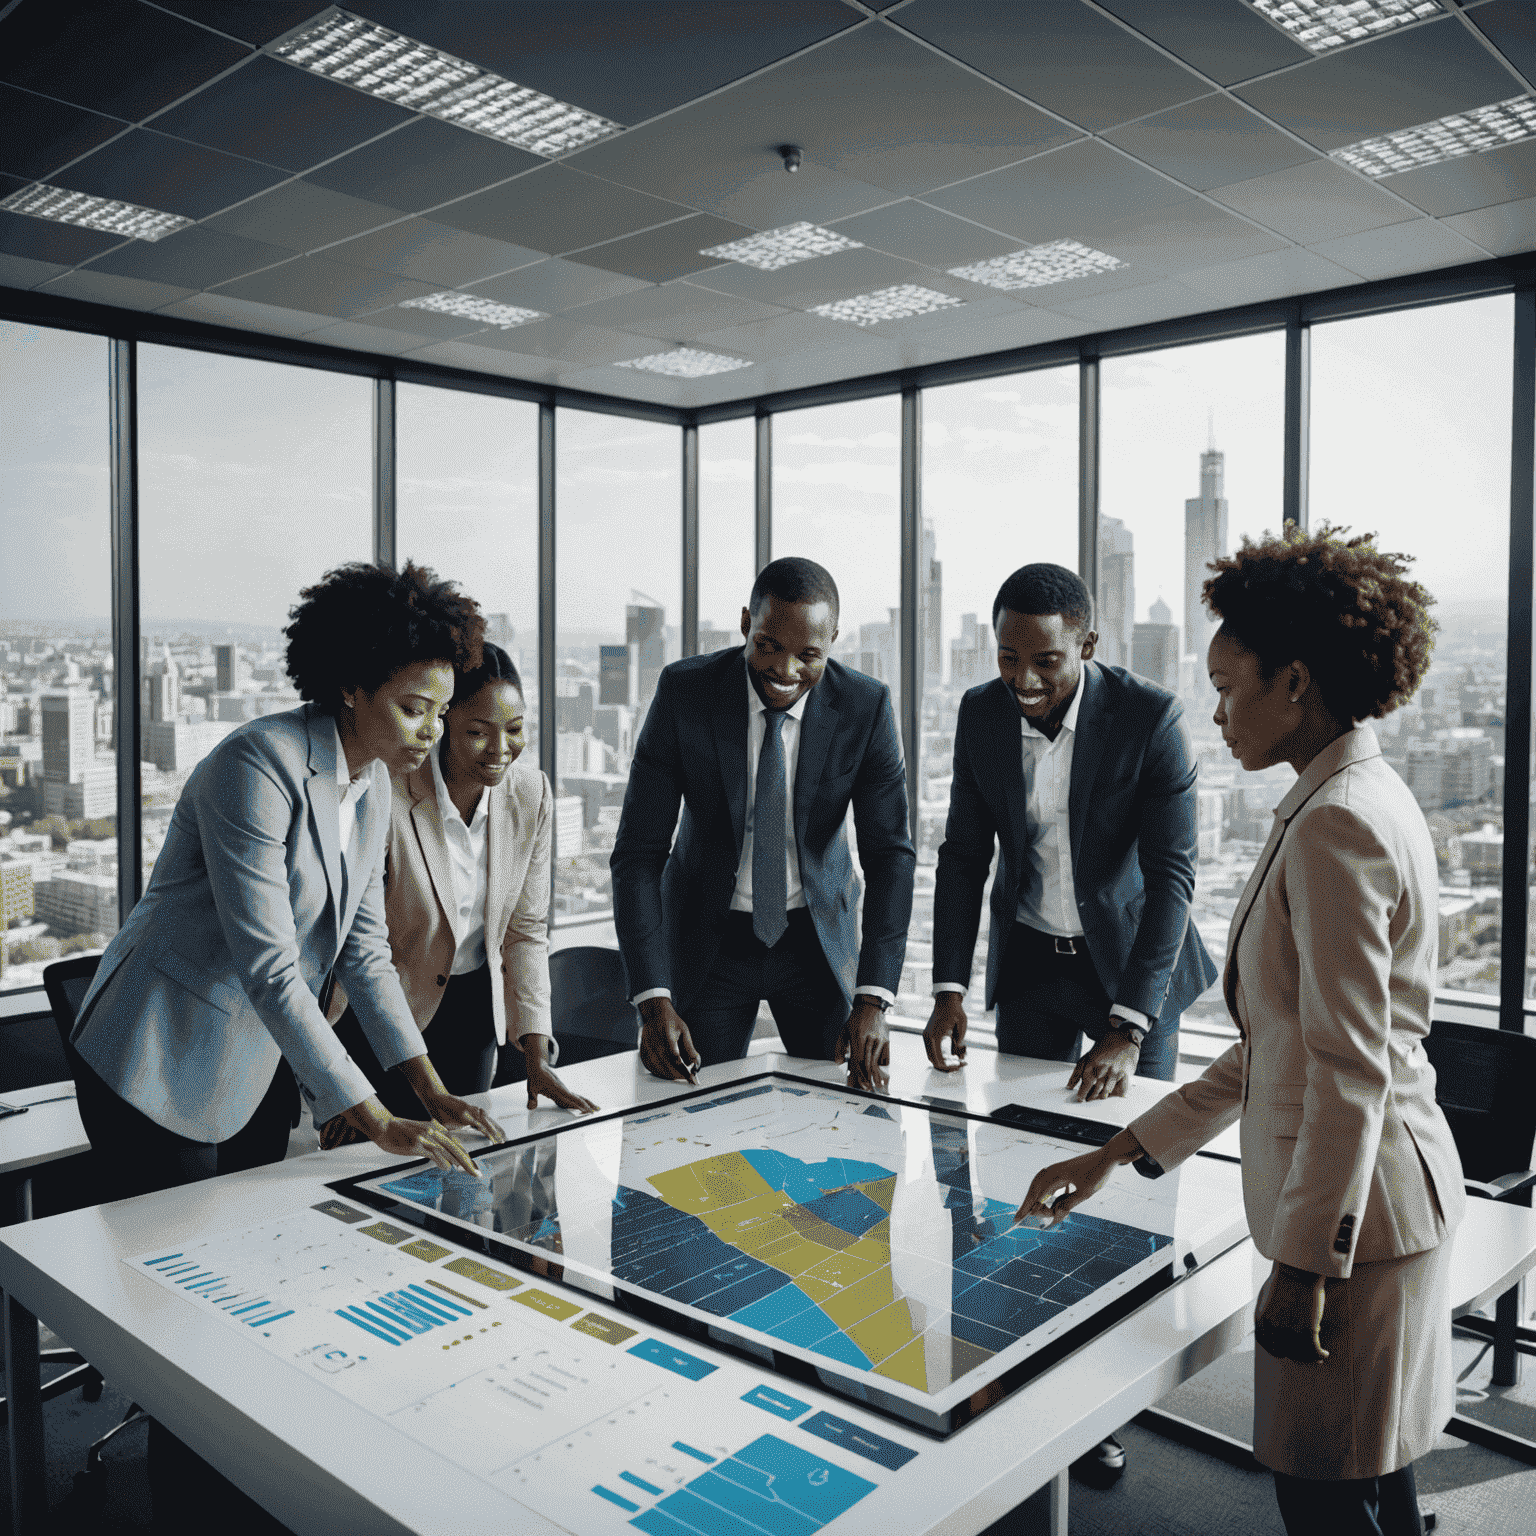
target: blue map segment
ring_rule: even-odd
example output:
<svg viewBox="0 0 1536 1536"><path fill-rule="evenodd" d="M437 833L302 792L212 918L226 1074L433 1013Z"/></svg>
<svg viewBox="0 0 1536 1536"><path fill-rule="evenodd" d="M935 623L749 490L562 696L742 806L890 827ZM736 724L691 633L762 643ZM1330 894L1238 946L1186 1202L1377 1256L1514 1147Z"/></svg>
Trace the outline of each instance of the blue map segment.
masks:
<svg viewBox="0 0 1536 1536"><path fill-rule="evenodd" d="M741 1155L771 1188L782 1191L798 1204L808 1205L828 1193L855 1184L894 1177L891 1170L877 1164L850 1159L836 1158L813 1164L771 1149L742 1149Z"/></svg>

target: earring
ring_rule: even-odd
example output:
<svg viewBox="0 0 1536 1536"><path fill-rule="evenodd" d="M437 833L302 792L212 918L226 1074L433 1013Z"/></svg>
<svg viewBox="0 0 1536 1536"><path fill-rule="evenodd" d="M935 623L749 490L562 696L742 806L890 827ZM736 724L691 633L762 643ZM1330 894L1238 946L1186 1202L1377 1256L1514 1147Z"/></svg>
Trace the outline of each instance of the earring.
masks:
<svg viewBox="0 0 1536 1536"><path fill-rule="evenodd" d="M1289 701L1293 704L1297 703L1298 699L1298 695L1293 694L1289 696Z"/></svg>
<svg viewBox="0 0 1536 1536"><path fill-rule="evenodd" d="M345 707L351 709L355 707L353 700L343 700ZM1294 697L1292 701L1294 703Z"/></svg>

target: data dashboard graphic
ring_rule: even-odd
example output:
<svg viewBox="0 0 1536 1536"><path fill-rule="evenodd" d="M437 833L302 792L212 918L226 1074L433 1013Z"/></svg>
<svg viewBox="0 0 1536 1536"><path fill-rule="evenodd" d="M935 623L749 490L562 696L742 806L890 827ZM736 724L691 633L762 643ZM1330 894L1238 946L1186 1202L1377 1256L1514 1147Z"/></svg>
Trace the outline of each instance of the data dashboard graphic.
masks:
<svg viewBox="0 0 1536 1536"><path fill-rule="evenodd" d="M1013 1214L1038 1169L1083 1149L1001 1124L771 1074L727 1089L693 1094L636 1112L583 1121L480 1154L479 1178L418 1164L333 1186L404 1224L474 1243L485 1253L614 1301L624 1310L812 1366L822 1383L931 1432L949 1433L1109 1316L1184 1271L1185 1254L1205 1258L1242 1237L1242 1213L1230 1171L1194 1166L1152 1182L1118 1172L1093 1205L1052 1230L1012 1226ZM382 1303L410 1310L410 1295Z"/></svg>

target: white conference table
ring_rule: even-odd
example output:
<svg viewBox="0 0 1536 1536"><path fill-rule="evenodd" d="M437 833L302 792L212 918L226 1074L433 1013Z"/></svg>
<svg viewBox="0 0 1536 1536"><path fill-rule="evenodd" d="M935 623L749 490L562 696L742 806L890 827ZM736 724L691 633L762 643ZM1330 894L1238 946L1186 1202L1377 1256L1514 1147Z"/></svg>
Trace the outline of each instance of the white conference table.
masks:
<svg viewBox="0 0 1536 1536"><path fill-rule="evenodd" d="M31 1220L30 1180L33 1168L89 1151L89 1143L77 1111L73 1082L65 1082L41 1085L0 1095L9 1104L28 1105L26 1112L0 1118L0 1181L12 1190L13 1218L19 1221Z"/></svg>
<svg viewBox="0 0 1536 1536"><path fill-rule="evenodd" d="M585 1530L586 1520L552 1524L269 1353L120 1262L150 1249L285 1216L327 1198L329 1182L394 1162L365 1144L128 1201L61 1215L0 1231L0 1288L6 1293L7 1360L19 1335L41 1318L126 1393L296 1532L537 1533ZM1108 1329L941 1444L812 1385L794 1382L792 1392L819 1408L917 1451L921 1477L893 1479L833 1523L838 1533L886 1529L950 1536L979 1532L1048 1484L1052 1536L1066 1536L1066 1468L1093 1445L1245 1339L1260 1265L1246 1238ZM902 1098L948 1100L978 1114L1010 1101L1122 1124L1168 1088L1137 1080L1128 1098L1078 1106L1064 1091L1065 1067L974 1049L965 1071L947 1076L929 1069L919 1039L894 1036L891 1093ZM1464 1311L1506 1289L1536 1258L1536 1217L1526 1211L1475 1201L1459 1245L1453 1292ZM47 1519L35 1364L30 1382L11 1377L10 1438L14 1533L32 1532ZM607 1109L649 1104L676 1093L626 1053L562 1070L564 1079ZM701 1086L723 1085L774 1067L838 1084L842 1069L770 1053L701 1072ZM561 1122L555 1110L528 1112L517 1084L487 1096L508 1137ZM688 1351L741 1369L740 1358L688 1339Z"/></svg>

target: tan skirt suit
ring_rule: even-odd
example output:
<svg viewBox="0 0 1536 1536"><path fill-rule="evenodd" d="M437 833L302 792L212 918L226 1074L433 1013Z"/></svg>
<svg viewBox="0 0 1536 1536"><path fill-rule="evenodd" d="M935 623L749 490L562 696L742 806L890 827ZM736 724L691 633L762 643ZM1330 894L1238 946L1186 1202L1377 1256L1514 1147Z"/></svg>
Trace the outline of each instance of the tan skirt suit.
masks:
<svg viewBox="0 0 1536 1536"><path fill-rule="evenodd" d="M535 1033L549 1037L548 1060L552 1065L558 1049L552 1033L547 926L553 829L553 797L549 780L536 765L514 762L499 785L487 789L485 947L492 975L491 998L496 1043L501 1047L510 1037L520 1050L522 1037ZM428 1030L441 1001L461 937L449 853L430 763L395 781L384 871L384 904L391 955L413 1017L432 1051ZM339 986L328 1014L333 1024L346 1008L346 998Z"/></svg>
<svg viewBox="0 0 1536 1536"><path fill-rule="evenodd" d="M1331 1358L1317 1366L1279 1360L1256 1349L1254 1451L1267 1467L1294 1477L1325 1480L1370 1478L1395 1471L1429 1450L1454 1409L1447 1240L1464 1212L1463 1174L1448 1124L1435 1099L1435 1075L1421 1043L1430 1030L1438 936L1438 871L1429 832L1413 796L1383 758L1373 729L1362 723L1317 755L1276 809L1274 827L1236 909L1230 929L1223 987L1241 1039L1203 1074L1133 1122L1130 1130L1155 1161L1170 1169L1239 1118L1245 1206L1252 1238L1263 1257L1328 1277L1322 1341Z"/></svg>

